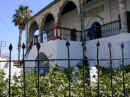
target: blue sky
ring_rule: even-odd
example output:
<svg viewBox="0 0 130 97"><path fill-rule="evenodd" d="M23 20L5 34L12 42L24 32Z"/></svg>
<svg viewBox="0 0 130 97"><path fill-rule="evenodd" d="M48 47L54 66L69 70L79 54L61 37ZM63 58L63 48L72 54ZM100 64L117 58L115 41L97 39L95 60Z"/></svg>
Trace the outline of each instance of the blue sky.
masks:
<svg viewBox="0 0 130 97"><path fill-rule="evenodd" d="M14 59L18 58L17 57L17 51L18 35L18 31L19 33L17 26L16 28L12 22L12 16L15 12L15 8L16 10L19 6L20 5L25 5L29 6L30 9L33 10L32 16L33 15L43 8L44 7L49 3L53 1L54 0L2 0L0 4L0 41L7 41L6 46L7 47L3 47L2 50L2 54L4 55L8 55L8 46L11 42L13 45L13 54L12 54ZM25 32L23 32L23 43L25 40Z"/></svg>

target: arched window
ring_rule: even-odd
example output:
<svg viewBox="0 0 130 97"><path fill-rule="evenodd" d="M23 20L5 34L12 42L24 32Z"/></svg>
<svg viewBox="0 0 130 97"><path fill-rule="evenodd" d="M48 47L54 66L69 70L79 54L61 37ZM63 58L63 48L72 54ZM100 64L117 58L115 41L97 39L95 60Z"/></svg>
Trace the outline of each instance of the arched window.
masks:
<svg viewBox="0 0 130 97"><path fill-rule="evenodd" d="M72 1L68 1L66 0L60 9L59 16L59 23L61 27L72 28L77 28L75 29L80 30L80 23L79 25L80 18L78 14L78 8L74 2ZM80 37L77 32L72 30L73 31L62 30L62 39L65 40L75 40L80 39L77 37Z"/></svg>
<svg viewBox="0 0 130 97"><path fill-rule="evenodd" d="M69 1L67 3L62 10L61 15L67 14L66 13L71 11L77 8L75 4L73 2Z"/></svg>
<svg viewBox="0 0 130 97"><path fill-rule="evenodd" d="M76 29L72 29L71 32L71 40L76 41L76 37L77 39L76 34Z"/></svg>
<svg viewBox="0 0 130 97"><path fill-rule="evenodd" d="M41 30L42 32L42 37L45 37L43 35L46 34L47 34L47 40L50 41L48 40L53 40L54 36L53 28L55 24L54 21L55 21L54 16L50 13L46 15L42 21L42 25ZM43 40L42 39L42 41L43 41Z"/></svg>
<svg viewBox="0 0 130 97"><path fill-rule="evenodd" d="M97 22L94 22L88 30L88 36L90 40L97 39L97 38L101 38L102 37L101 24Z"/></svg>
<svg viewBox="0 0 130 97"><path fill-rule="evenodd" d="M40 32L39 34L39 28L37 23L36 22L35 20L33 23L32 21L32 23L29 30L30 34L29 32L30 39L29 40L31 43L33 40L33 44L36 40L37 41L39 42L39 36Z"/></svg>

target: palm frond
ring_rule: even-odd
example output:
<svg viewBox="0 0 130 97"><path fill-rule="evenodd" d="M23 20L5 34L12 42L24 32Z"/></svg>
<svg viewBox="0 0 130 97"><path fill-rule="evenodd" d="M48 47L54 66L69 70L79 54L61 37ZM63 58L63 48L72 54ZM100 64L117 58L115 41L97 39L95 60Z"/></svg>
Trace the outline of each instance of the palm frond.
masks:
<svg viewBox="0 0 130 97"><path fill-rule="evenodd" d="M20 28L21 24L22 26L25 26L26 23L27 23L27 21L31 18L31 13L32 13L32 10L30 10L28 6L23 6L23 5L20 5L19 8L15 10L15 13L13 14L13 20L12 21L14 23L15 26L18 26ZM22 28L23 28L23 27Z"/></svg>

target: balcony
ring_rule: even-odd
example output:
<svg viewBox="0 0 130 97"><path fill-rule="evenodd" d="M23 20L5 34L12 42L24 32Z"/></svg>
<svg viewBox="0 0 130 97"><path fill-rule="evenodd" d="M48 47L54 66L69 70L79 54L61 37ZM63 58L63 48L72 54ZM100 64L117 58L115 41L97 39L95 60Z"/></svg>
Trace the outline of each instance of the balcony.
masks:
<svg viewBox="0 0 130 97"><path fill-rule="evenodd" d="M105 24L101 25L101 37L100 38L110 37L111 36L118 35L120 32L120 21L118 20L116 21L115 21ZM81 36L82 38L81 34L82 34L80 30L74 29L72 28L60 27L59 32L60 30L60 36L61 34L60 40L68 40L77 41L81 41ZM47 32L47 40L49 41L54 39L53 35L54 37L54 30L52 29L50 30L45 31ZM35 43L32 41L26 51L26 55L25 56L29 53L32 47ZM89 38L87 34L88 34L88 29L86 29L85 31L86 39L88 37ZM98 38L99 37L92 39L94 40Z"/></svg>
<svg viewBox="0 0 130 97"><path fill-rule="evenodd" d="M101 39L90 40L86 42L86 47L87 51L86 52L86 56L87 56L89 61L88 61L90 66L95 66L97 63L96 58L97 60L97 45L96 45L99 40L100 44L99 49L99 53L100 65L103 66L108 67L110 65L109 60L110 54L108 46L109 43L111 43L111 48L113 63L113 67L119 67L122 61L121 62L122 54L122 49L121 45L123 42L124 46L124 50L125 64L126 65L130 64L130 59L129 61L130 55L130 50L129 52L130 44L130 34L128 33L122 33L114 36L101 38ZM42 52L46 55L49 60L50 58L49 64L53 66L56 64L60 64L64 67L67 67L67 62L69 61L65 60L65 59L69 58L67 57L67 53L66 40L52 40L45 43L41 43L41 46L40 53ZM82 62L82 60L81 62L83 52L82 43L77 41L70 41L70 58L73 59L78 59L76 60L71 60L71 65L73 66ZM35 60L37 57L37 50L36 46L32 46L32 48L29 53L26 57L27 60ZM32 62L27 64L31 64L31 66L35 66L35 62Z"/></svg>
<svg viewBox="0 0 130 97"><path fill-rule="evenodd" d="M119 34L120 32L121 26L120 25L120 21L118 20L105 24L103 24L101 30L102 28L103 36L104 37L106 37Z"/></svg>

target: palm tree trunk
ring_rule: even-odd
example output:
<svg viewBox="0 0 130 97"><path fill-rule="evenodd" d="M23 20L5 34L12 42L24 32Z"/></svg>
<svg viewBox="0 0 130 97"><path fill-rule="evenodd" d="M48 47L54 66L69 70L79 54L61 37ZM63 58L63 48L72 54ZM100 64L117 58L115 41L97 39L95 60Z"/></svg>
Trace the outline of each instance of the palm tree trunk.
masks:
<svg viewBox="0 0 130 97"><path fill-rule="evenodd" d="M127 5L126 7L127 3L126 5L126 0L118 0L119 2L120 15L121 23L121 32L128 32L127 21L127 16L126 12L127 10Z"/></svg>
<svg viewBox="0 0 130 97"><path fill-rule="evenodd" d="M18 48L18 60L20 60L21 51L21 47L22 35L22 29L19 29L19 35Z"/></svg>

